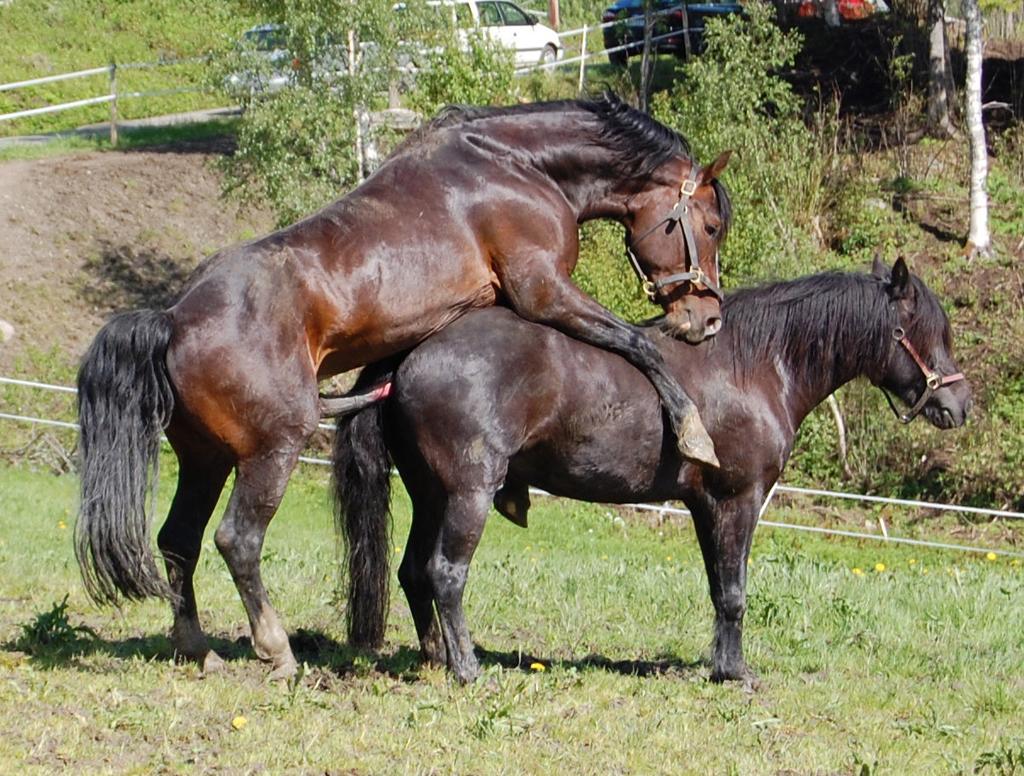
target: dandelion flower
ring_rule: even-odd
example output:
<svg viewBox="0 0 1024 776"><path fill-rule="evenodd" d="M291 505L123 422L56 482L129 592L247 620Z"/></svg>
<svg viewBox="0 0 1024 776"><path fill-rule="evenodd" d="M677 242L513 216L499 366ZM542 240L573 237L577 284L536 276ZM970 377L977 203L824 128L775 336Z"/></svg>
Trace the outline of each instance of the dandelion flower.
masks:
<svg viewBox="0 0 1024 776"><path fill-rule="evenodd" d="M1014 566L1019 566L1022 564L1021 563L1020 559L1016 559L1016 558L1011 561L1011 565Z"/></svg>
<svg viewBox="0 0 1024 776"><path fill-rule="evenodd" d="M58 523L58 528L61 530L65 530L67 526L65 522L66 521L60 520Z"/></svg>
<svg viewBox="0 0 1024 776"><path fill-rule="evenodd" d="M917 563L916 559L912 558L908 561L909 565L914 565Z"/></svg>
<svg viewBox="0 0 1024 776"><path fill-rule="evenodd" d="M671 555L667 555L665 558L666 562L670 562L672 561L672 557Z"/></svg>
<svg viewBox="0 0 1024 776"><path fill-rule="evenodd" d="M852 573L857 576L862 576L864 572L863 571L860 567L855 567L852 569Z"/></svg>
<svg viewBox="0 0 1024 776"><path fill-rule="evenodd" d="M233 718L231 722L232 728L236 730L240 730L244 728L247 724L247 719L245 716L239 715Z"/></svg>
<svg viewBox="0 0 1024 776"><path fill-rule="evenodd" d="M535 662L531 663L530 668L532 671L540 673L546 671L546 667L543 663L539 662Z"/></svg>
<svg viewBox="0 0 1024 776"><path fill-rule="evenodd" d="M989 561L994 561L998 558L997 557L996 553L992 552L988 552L986 555L986 559Z"/></svg>
<svg viewBox="0 0 1024 776"><path fill-rule="evenodd" d="M874 569L875 571L880 573L885 571L886 567L884 563L879 562L875 564Z"/></svg>

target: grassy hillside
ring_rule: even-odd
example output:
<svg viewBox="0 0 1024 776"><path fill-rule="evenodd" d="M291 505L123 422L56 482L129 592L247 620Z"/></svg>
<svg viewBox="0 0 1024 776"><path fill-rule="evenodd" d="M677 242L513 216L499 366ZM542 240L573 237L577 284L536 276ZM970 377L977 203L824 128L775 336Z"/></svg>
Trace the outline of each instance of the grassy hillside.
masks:
<svg viewBox="0 0 1024 776"><path fill-rule="evenodd" d="M123 64L197 58L224 46L254 23L240 3L223 0L204 2L197 0L129 0L113 3L96 0L16 0L0 7L0 84L102 66L113 62ZM108 91L106 74L0 93L0 114L100 95ZM152 69L118 69L118 89L123 92L187 88L201 85L204 73L200 64L193 63ZM21 134L65 128L109 119L109 107L102 105L0 123L0 135ZM118 113L125 118L186 110L217 104L222 98L198 92L173 95L121 100Z"/></svg>

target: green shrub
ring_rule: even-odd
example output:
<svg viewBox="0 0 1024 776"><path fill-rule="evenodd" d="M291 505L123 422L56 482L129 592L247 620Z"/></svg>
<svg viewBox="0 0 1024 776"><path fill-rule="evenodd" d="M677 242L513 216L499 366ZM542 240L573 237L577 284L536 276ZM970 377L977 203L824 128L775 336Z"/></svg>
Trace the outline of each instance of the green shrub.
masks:
<svg viewBox="0 0 1024 776"><path fill-rule="evenodd" d="M774 23L770 5L755 1L747 5L745 14L709 21L705 33L706 48L703 54L689 61L683 69L683 78L668 91L654 96L653 115L687 135L699 160L708 161L724 148L736 151L723 178L733 196L736 218L727 248L723 252L723 269L730 283L769 276L791 276L807 269L807 257L814 255L813 220L821 210L827 193L824 185L826 160L815 137L803 122L800 102L778 72L792 63L801 41L795 31L783 32Z"/></svg>
<svg viewBox="0 0 1024 776"><path fill-rule="evenodd" d="M387 131L369 130L368 115L390 104L397 92L407 91L407 104L429 115L446 103L482 103L511 100L514 94L511 56L471 34L464 49L459 44L455 29L447 23L447 9L412 0L397 11L390 0L314 2L310 0L259 0L252 4L262 10L262 17L284 25L288 49L294 56L294 83L274 93L258 91L240 95L245 112L239 126L237 152L222 161L228 189L244 199L264 202L276 211L280 224L289 223L342 195L360 181L359 139L376 144L379 154L386 154L397 138ZM232 52L210 72L215 81L241 65L252 73L266 67L253 52ZM410 74L410 63L419 69L415 77ZM355 51L354 75L349 65Z"/></svg>
<svg viewBox="0 0 1024 776"><path fill-rule="evenodd" d="M580 234L580 262L573 275L573 279L582 290L599 301L605 306L626 320L639 321L661 313L661 309L648 302L641 289L640 284L625 255L624 246L624 230L619 224L606 221L594 221L583 224Z"/></svg>
<svg viewBox="0 0 1024 776"><path fill-rule="evenodd" d="M460 46L453 35L446 38L443 46L433 49L428 56L423 71L417 75L415 87L409 97L409 106L425 117L431 116L446 105L453 104L486 105L510 104L515 101L517 94L514 72L514 63L511 51L498 47L478 34L468 34L465 47Z"/></svg>

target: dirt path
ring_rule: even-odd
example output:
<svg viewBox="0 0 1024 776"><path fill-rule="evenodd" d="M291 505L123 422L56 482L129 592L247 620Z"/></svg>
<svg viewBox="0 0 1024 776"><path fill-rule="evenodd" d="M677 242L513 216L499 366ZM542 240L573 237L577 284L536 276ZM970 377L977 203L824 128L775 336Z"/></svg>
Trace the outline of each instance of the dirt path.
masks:
<svg viewBox="0 0 1024 776"><path fill-rule="evenodd" d="M211 148L110 152L92 152L47 159L0 163L0 318L14 326L14 337L0 345L0 376L24 371L30 352L46 352L56 347L77 359L107 315L118 310L164 304L199 261L219 248L270 230L271 220L267 213L245 212L220 198L220 177L213 168Z"/></svg>

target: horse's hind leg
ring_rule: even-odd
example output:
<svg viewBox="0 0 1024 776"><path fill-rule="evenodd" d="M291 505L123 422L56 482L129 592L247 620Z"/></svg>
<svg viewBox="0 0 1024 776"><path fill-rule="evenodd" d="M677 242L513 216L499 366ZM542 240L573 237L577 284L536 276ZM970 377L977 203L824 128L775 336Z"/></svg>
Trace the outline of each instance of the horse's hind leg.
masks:
<svg viewBox="0 0 1024 776"><path fill-rule="evenodd" d="M261 578L260 557L267 528L282 499L288 479L297 461L302 444L295 443L284 449L273 450L256 457L248 458L238 463L235 483L226 513L215 534L216 543L229 568L247 613L252 633L254 651L259 658L272 664L271 680L284 679L293 675L297 667L286 632L270 602Z"/></svg>
<svg viewBox="0 0 1024 776"><path fill-rule="evenodd" d="M204 530L215 507L230 469L230 463L212 458L200 458L176 444L180 467L177 488L168 517L158 535L158 545L164 558L170 587L173 594L172 605L174 617L171 639L175 652L181 656L195 661L207 672L215 671L224 665L219 656L210 648L199 621L193 581L194 573L199 557Z"/></svg>
<svg viewBox="0 0 1024 776"><path fill-rule="evenodd" d="M430 507L413 497L414 506L411 528L405 551L398 573L399 580L410 607L424 660L432 665L443 666L447 663L446 650L434 607L435 595L432 581L427 571L427 566L436 544L442 510Z"/></svg>
<svg viewBox="0 0 1024 776"><path fill-rule="evenodd" d="M442 632L447 649L448 666L460 682L470 682L479 675L479 666L464 615L462 602L470 561L482 534L486 516L493 494L493 489L451 494L448 500L443 523L431 558L426 569L432 583Z"/></svg>

